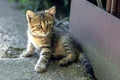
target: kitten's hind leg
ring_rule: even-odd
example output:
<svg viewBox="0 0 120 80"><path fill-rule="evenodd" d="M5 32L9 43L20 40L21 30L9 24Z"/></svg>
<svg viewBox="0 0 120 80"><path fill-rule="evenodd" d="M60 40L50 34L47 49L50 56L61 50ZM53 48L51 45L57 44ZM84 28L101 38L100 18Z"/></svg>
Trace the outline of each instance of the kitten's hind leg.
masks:
<svg viewBox="0 0 120 80"><path fill-rule="evenodd" d="M59 65L62 66L68 65L67 64L72 62L76 59L76 55L71 53L70 54L66 54L68 55L64 58L63 58L59 61Z"/></svg>
<svg viewBox="0 0 120 80"><path fill-rule="evenodd" d="M34 50L35 50L32 44L30 43L28 43L27 48L27 50L19 56L22 57L28 57L33 56Z"/></svg>
<svg viewBox="0 0 120 80"><path fill-rule="evenodd" d="M63 66L68 64L69 63L73 62L76 58L77 55L74 50L73 47L71 39L69 36L63 36L61 39L62 44L65 52L66 57L62 59L59 61L59 65Z"/></svg>

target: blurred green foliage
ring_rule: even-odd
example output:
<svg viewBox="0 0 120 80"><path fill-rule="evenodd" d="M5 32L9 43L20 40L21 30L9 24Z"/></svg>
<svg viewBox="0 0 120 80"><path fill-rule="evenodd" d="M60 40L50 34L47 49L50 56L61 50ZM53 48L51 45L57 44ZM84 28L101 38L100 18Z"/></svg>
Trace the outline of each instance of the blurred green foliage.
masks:
<svg viewBox="0 0 120 80"><path fill-rule="evenodd" d="M15 2L19 8L23 9L25 11L29 9L33 10L34 11L38 11L50 8L52 6L56 6L57 10L57 18L61 19L61 18L69 16L70 10L70 8L71 0L9 0L9 2Z"/></svg>

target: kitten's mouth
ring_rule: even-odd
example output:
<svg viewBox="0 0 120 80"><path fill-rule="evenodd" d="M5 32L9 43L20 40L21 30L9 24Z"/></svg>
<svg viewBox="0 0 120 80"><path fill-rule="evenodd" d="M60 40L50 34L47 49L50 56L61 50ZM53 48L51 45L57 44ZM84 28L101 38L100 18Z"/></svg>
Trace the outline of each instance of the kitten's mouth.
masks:
<svg viewBox="0 0 120 80"><path fill-rule="evenodd" d="M30 34L35 37L45 37L49 35L49 32L44 33L40 34L39 32L34 33L30 31L29 32Z"/></svg>
<svg viewBox="0 0 120 80"><path fill-rule="evenodd" d="M42 36L46 36L49 35L49 32L44 32L44 35Z"/></svg>

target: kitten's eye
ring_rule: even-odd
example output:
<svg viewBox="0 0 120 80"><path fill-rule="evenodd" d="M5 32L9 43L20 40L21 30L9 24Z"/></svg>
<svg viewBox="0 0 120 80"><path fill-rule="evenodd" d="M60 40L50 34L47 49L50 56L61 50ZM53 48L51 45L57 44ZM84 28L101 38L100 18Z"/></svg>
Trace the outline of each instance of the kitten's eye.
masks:
<svg viewBox="0 0 120 80"><path fill-rule="evenodd" d="M31 26L31 28L34 28L36 26Z"/></svg>
<svg viewBox="0 0 120 80"><path fill-rule="evenodd" d="M51 26L50 24L47 24L47 28Z"/></svg>
<svg viewBox="0 0 120 80"><path fill-rule="evenodd" d="M39 29L43 26L40 25L38 25L37 28Z"/></svg>

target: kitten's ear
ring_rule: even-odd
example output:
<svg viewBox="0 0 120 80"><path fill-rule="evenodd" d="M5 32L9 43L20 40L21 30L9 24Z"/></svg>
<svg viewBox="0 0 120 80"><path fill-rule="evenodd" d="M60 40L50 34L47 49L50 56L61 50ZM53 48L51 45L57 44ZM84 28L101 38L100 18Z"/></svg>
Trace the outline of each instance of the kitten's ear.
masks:
<svg viewBox="0 0 120 80"><path fill-rule="evenodd" d="M49 9L44 11L47 13L52 14L50 15L55 16L56 11L56 7L54 6Z"/></svg>
<svg viewBox="0 0 120 80"><path fill-rule="evenodd" d="M36 13L30 10L27 10L26 13L26 17L28 22L32 22L31 21L36 14L34 14Z"/></svg>

